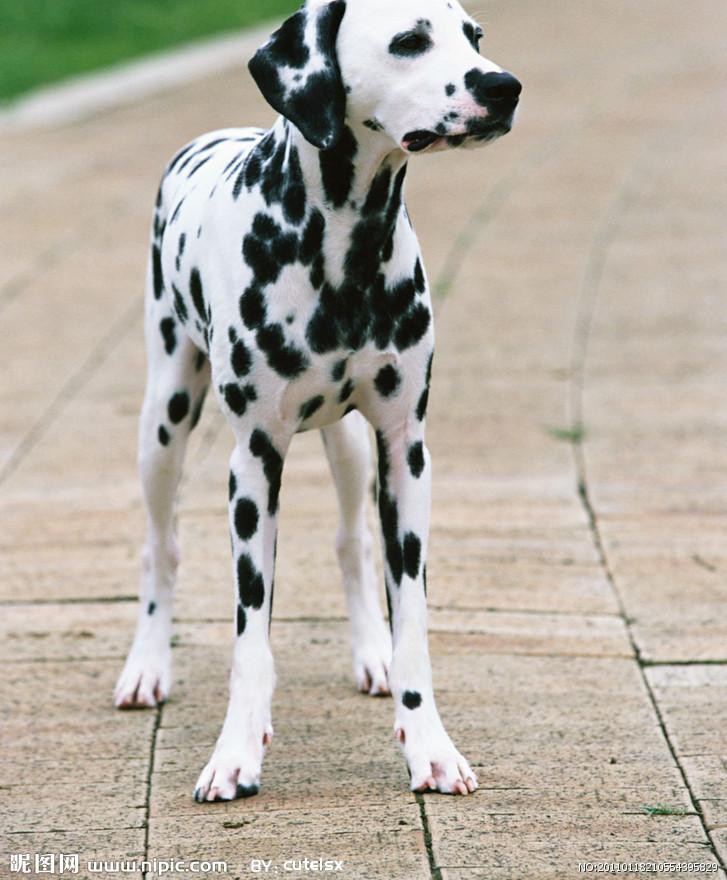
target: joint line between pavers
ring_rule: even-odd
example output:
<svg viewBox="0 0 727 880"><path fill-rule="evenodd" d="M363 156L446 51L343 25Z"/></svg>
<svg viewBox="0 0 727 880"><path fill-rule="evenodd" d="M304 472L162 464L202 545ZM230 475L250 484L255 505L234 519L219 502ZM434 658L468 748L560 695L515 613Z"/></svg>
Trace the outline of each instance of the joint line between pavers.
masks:
<svg viewBox="0 0 727 880"><path fill-rule="evenodd" d="M424 798L422 794L416 792L415 797L419 809L425 846L427 854L430 872L432 880L441 880L441 871L439 866L437 866L434 854L432 835L426 810Z"/></svg>
<svg viewBox="0 0 727 880"><path fill-rule="evenodd" d="M55 397L21 439L0 471L0 484L6 481L15 471L31 450L35 448L58 417L83 388L119 345L142 314L141 302L135 300L132 306L125 311L113 324L110 330L102 338L82 364L66 381Z"/></svg>
<svg viewBox="0 0 727 880"><path fill-rule="evenodd" d="M570 426L583 428L585 376L588 351L599 292L610 249L624 211L633 197L631 190L634 179L645 173L646 167L653 169L653 162L645 166L656 138L652 136L643 140L635 158L628 170L607 212L603 225L594 237L579 296L572 350L570 394ZM586 460L582 441L571 443L579 497L588 521L593 543L599 558L602 569L616 601L644 688L672 759L680 774L694 812L698 816L710 851L718 865L725 871L725 865L720 856L696 796L667 729L665 721L647 676L630 617L612 571L589 489Z"/></svg>
<svg viewBox="0 0 727 880"><path fill-rule="evenodd" d="M156 715L151 735L151 739L149 755L149 763L146 784L145 811L144 836L144 861L149 862L149 848L151 816L151 798L156 748L159 730L161 726L164 703L159 703L156 709ZM147 880L147 871L143 871L142 880Z"/></svg>
<svg viewBox="0 0 727 880"><path fill-rule="evenodd" d="M681 777L692 806L694 814L698 817L712 855L723 871L727 870L724 862L720 856L717 847L703 813L698 799L691 785L685 769L682 764L668 730L654 692L646 674L646 668L640 657L640 649L625 611L623 600L610 567L601 536L596 515L589 496L584 472L584 478L579 487L581 496L591 527L594 544L602 560L603 570L621 611L627 636L634 652L638 670L648 698L667 747L674 763Z"/></svg>

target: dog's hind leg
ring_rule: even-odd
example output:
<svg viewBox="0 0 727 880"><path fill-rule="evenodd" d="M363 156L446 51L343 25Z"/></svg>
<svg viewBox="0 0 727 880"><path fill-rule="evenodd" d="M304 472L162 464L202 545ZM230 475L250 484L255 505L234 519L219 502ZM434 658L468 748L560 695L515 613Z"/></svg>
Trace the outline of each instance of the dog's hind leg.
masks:
<svg viewBox="0 0 727 880"><path fill-rule="evenodd" d="M147 537L143 552L139 613L134 641L115 689L115 702L118 708L152 707L168 698L171 677L170 643L173 595L178 559L174 511L188 437L199 417L209 381L209 362L191 342L174 313L166 294L153 297L150 276L146 302L146 343L148 362L147 384L141 416L139 436L139 466L147 515Z"/></svg>
<svg viewBox="0 0 727 880"><path fill-rule="evenodd" d="M340 508L340 516L336 545L350 619L354 679L359 690L372 695L389 695L388 674L391 657L391 636L382 617L379 599L378 582L373 557L373 540L366 521L366 499L371 477L371 454L367 422L358 412L353 412L340 421L321 430L323 442L335 484Z"/></svg>

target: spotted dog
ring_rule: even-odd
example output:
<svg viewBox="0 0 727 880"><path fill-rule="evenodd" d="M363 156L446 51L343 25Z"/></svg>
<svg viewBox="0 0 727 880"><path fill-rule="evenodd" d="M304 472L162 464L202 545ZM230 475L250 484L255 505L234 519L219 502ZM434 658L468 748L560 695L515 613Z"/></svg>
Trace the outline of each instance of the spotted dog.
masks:
<svg viewBox="0 0 727 880"><path fill-rule="evenodd" d="M153 706L167 699L170 686L170 635L173 591L178 559L173 510L188 437L199 419L209 382L236 439L229 472L229 511L235 590L235 633L228 709L219 739L194 791L196 801L228 800L257 793L265 747L270 743L274 666L269 642L279 491L286 452L295 432L320 428L341 507L337 547L350 614L354 673L358 688L373 695L392 693L395 703L395 734L408 764L412 789L466 794L478 787L475 775L446 732L434 702L426 629L426 569L431 469L424 434L434 343L431 300L419 246L402 198L408 158L414 154L482 145L509 131L520 92L518 80L478 54L482 29L452 0L308 0L251 59L250 70L264 97L281 115L270 130L232 129L206 134L183 148L169 163L157 197L147 281L146 316L148 380L140 424L140 468L148 517L137 633L114 694L117 707ZM391 635L382 618L365 515L369 454L367 421L375 430L378 455L378 498Z"/></svg>

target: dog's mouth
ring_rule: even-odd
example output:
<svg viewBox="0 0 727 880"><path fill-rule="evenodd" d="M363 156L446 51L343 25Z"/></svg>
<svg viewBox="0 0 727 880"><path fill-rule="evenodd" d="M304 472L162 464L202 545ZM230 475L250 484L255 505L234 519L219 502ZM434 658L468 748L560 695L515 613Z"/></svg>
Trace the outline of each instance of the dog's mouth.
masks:
<svg viewBox="0 0 727 880"><path fill-rule="evenodd" d="M427 130L415 130L404 135L402 142L402 148L408 152L417 153L427 149L443 139L443 135Z"/></svg>
<svg viewBox="0 0 727 880"><path fill-rule="evenodd" d="M415 130L404 135L401 142L402 148L408 153L418 153L462 146L466 142L487 142L508 133L512 129L510 120L499 120L483 124L478 121L469 124L466 131L440 133L429 130Z"/></svg>

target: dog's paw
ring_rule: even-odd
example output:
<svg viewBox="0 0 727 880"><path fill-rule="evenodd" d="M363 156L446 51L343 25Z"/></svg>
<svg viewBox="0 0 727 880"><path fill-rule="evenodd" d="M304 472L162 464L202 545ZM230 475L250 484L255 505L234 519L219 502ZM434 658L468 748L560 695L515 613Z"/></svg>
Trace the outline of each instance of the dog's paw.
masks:
<svg viewBox="0 0 727 880"><path fill-rule="evenodd" d="M220 740L210 760L200 775L193 793L194 800L198 803L232 800L251 797L259 792L261 771L265 748L272 741L273 731L269 725L258 742L249 742L247 748Z"/></svg>
<svg viewBox="0 0 727 880"><path fill-rule="evenodd" d="M372 626L365 637L353 637L352 652L354 677L357 689L361 692L373 696L390 696L390 688L388 678L391 661L391 637L383 621L379 619L378 626Z"/></svg>
<svg viewBox="0 0 727 880"><path fill-rule="evenodd" d="M114 691L114 701L117 708L124 709L152 708L166 701L169 694L171 682L171 650L165 644L164 648L146 649L134 646L129 654Z"/></svg>
<svg viewBox="0 0 727 880"><path fill-rule="evenodd" d="M390 690L388 680L388 672L390 661L390 654L374 648L354 652L353 666L354 676L357 689L362 693L374 696L390 696Z"/></svg>
<svg viewBox="0 0 727 880"><path fill-rule="evenodd" d="M425 726L415 722L395 723L394 732L398 743L406 759L411 779L411 790L417 792L433 791L448 794L466 795L474 792L478 786L477 778L466 760L457 750L438 719L435 723Z"/></svg>

